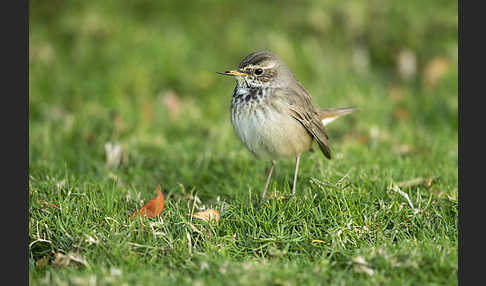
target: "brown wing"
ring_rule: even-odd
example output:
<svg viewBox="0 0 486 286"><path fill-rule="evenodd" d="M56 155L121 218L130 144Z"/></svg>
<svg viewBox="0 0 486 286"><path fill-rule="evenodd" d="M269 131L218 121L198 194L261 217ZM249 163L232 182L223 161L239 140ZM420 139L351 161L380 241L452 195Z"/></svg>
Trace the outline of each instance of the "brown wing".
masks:
<svg viewBox="0 0 486 286"><path fill-rule="evenodd" d="M329 146L328 137L324 126L319 118L318 112L312 104L312 99L308 92L299 83L295 81L295 83L288 87L276 90L274 94L279 94L289 103L289 111L292 116L304 126L317 142L324 155L329 159L331 159L331 151Z"/></svg>

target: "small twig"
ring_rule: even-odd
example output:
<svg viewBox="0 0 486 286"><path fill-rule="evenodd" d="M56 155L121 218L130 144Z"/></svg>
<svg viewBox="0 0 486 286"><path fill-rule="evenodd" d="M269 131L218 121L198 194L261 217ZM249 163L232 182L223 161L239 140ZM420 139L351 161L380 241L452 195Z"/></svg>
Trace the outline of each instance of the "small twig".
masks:
<svg viewBox="0 0 486 286"><path fill-rule="evenodd" d="M136 247L144 248L157 249L161 247L156 247L148 245L143 245L135 243L129 242L126 243L128 244Z"/></svg>
<svg viewBox="0 0 486 286"><path fill-rule="evenodd" d="M410 206L414 212L415 213L419 212L418 211L413 205L407 193L404 192L396 185L389 189L392 190L396 192L405 198Z"/></svg>
<svg viewBox="0 0 486 286"><path fill-rule="evenodd" d="M417 186L421 186L420 185L426 188L430 188L433 183L435 179L432 177L426 179L422 178L415 178L410 180L397 183L396 186L397 186L401 188L408 188Z"/></svg>
<svg viewBox="0 0 486 286"><path fill-rule="evenodd" d="M352 171L350 170L344 175L343 176L341 179L340 178L336 184L337 185L342 184L342 181L350 175L348 174Z"/></svg>

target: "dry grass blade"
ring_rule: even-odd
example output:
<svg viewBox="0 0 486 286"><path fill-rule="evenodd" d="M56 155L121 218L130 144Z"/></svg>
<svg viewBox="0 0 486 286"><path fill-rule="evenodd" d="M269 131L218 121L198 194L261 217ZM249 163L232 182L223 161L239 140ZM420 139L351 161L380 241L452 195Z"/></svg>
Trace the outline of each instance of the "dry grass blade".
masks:
<svg viewBox="0 0 486 286"><path fill-rule="evenodd" d="M393 185L393 186L389 188L391 190L399 194L403 197L404 197L415 214L419 212L419 210L415 208L410 199L407 193L406 193L400 189L397 185Z"/></svg>
<svg viewBox="0 0 486 286"><path fill-rule="evenodd" d="M408 188L418 186L423 186L427 188L431 187L434 181L434 178L426 178L428 179L420 178L415 178L410 180L397 183L396 186L400 188Z"/></svg>

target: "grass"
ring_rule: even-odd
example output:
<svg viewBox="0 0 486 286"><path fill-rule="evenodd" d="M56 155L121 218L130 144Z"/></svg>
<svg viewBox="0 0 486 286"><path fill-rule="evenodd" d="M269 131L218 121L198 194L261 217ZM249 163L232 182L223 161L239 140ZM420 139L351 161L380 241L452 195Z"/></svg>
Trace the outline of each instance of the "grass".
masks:
<svg viewBox="0 0 486 286"><path fill-rule="evenodd" d="M407 1L365 4L361 1L305 1L296 8L291 1L235 3L211 1L168 2L164 1L53 1L31 2L29 48L29 273L31 285L134 285L197 284L368 285L455 285L457 281L457 165L457 3ZM328 161L319 151L306 153L302 156L296 199L259 202L269 163L255 160L236 137L229 121L229 102L235 82L214 73L236 66L245 55L256 49L268 49L280 54L313 97L314 104L324 107L358 106L361 111L333 122L328 129L334 159ZM162 216L140 222L128 216L155 195L158 182L167 198ZM294 161L279 161L269 190L290 194ZM192 211L213 208L223 215L217 224L191 218ZM411 52L417 67L409 76L399 70L398 58ZM107 163L106 143L122 147L120 162ZM417 178L432 179L429 184L399 185ZM55 254L72 255L73 260L55 260Z"/></svg>

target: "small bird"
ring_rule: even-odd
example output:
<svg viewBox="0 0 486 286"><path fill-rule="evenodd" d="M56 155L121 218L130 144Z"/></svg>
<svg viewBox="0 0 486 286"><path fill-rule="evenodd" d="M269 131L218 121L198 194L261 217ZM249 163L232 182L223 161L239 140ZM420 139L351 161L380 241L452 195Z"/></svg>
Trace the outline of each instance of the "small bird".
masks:
<svg viewBox="0 0 486 286"><path fill-rule="evenodd" d="M331 160L331 152L325 126L340 116L353 112L357 108L349 107L324 109L316 107L312 104L312 97L302 85L298 82L289 68L277 55L269 51L256 51L245 57L236 69L217 73L235 77L237 81L232 97L230 109L231 121L236 134L249 151L259 159L271 161L271 167L263 191L262 200L265 200L268 187L277 160L291 157L295 157L296 161L292 191L292 196L295 195L300 156L305 151L312 149L312 142L316 141L321 151L327 158Z"/></svg>

